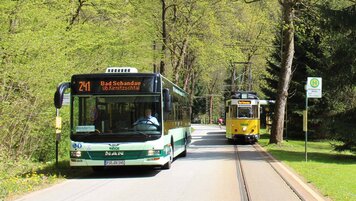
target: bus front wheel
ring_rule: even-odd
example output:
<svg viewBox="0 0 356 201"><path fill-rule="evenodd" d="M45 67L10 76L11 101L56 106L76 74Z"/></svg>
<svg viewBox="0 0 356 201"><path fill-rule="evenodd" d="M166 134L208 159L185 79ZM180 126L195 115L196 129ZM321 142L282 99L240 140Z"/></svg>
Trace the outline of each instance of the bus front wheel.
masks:
<svg viewBox="0 0 356 201"><path fill-rule="evenodd" d="M184 141L185 139L184 145L184 151L179 155L182 157L186 157L187 156L187 152L188 142L187 136L186 135Z"/></svg>
<svg viewBox="0 0 356 201"><path fill-rule="evenodd" d="M162 166L162 169L170 169L171 167L171 165L173 161L174 155L173 151L173 147L171 146L169 146L170 152L169 157L170 157L168 162Z"/></svg>

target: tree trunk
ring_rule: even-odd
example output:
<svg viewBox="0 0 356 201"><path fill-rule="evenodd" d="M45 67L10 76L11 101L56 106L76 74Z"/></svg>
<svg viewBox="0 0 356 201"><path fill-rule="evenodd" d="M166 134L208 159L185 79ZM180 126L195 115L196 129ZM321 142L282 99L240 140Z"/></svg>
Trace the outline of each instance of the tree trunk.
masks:
<svg viewBox="0 0 356 201"><path fill-rule="evenodd" d="M173 72L174 77L175 75L174 80L175 84L178 84L179 80L179 71L181 67L182 63L183 64L186 53L186 51L188 44L188 40L186 37L183 42L183 45L179 54L177 63L176 64L174 67Z"/></svg>
<svg viewBox="0 0 356 201"><path fill-rule="evenodd" d="M195 55L191 52L185 55L185 57L186 57L184 66L185 66L186 71L184 75L184 81L183 90L187 90L188 89L193 76L194 70Z"/></svg>
<svg viewBox="0 0 356 201"><path fill-rule="evenodd" d="M190 109L191 119L193 119L193 115L192 117L193 112L192 108L194 103L195 87L196 80L199 75L199 73L194 71L192 73L192 82L190 86L191 87L190 92Z"/></svg>
<svg viewBox="0 0 356 201"><path fill-rule="evenodd" d="M162 43L161 54L160 69L160 73L163 75L165 75L165 59L166 53L167 37L166 20L166 9L167 9L165 0L161 0L162 6L162 14L161 18L162 22Z"/></svg>
<svg viewBox="0 0 356 201"><path fill-rule="evenodd" d="M236 68L235 64L231 61L230 60L230 64L232 68L231 71L231 89L230 93L231 91L230 95L235 92L236 92L235 80L236 78L235 79L236 73Z"/></svg>
<svg viewBox="0 0 356 201"><path fill-rule="evenodd" d="M213 80L210 87L209 85L208 88L208 94L207 105L209 105L208 111L207 111L209 115L209 123L212 124L213 122L213 93L216 85L218 81L218 79L217 75L216 75Z"/></svg>
<svg viewBox="0 0 356 201"><path fill-rule="evenodd" d="M283 26L283 49L281 65L276 101L276 105L275 107L271 134L269 143L280 144L283 140L283 135L284 123L285 111L286 103L288 95L288 90L290 82L292 72L291 70L294 53L294 27L293 23L295 0L285 0L281 2L282 6L283 18L284 23Z"/></svg>
<svg viewBox="0 0 356 201"><path fill-rule="evenodd" d="M213 96L211 96L213 95L209 96L209 124L212 124L213 122Z"/></svg>

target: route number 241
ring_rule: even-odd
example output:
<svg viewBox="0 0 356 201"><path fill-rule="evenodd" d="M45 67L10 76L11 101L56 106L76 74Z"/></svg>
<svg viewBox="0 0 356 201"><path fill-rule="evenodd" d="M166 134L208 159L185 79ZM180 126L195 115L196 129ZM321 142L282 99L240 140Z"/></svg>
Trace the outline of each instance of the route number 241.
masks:
<svg viewBox="0 0 356 201"><path fill-rule="evenodd" d="M90 81L79 81L79 91L84 92L89 92L91 91L91 87L90 83L91 85Z"/></svg>

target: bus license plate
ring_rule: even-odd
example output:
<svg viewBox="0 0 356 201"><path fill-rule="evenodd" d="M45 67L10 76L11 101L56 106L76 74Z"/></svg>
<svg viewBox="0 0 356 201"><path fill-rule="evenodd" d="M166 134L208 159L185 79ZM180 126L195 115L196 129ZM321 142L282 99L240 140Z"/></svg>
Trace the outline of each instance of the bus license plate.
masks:
<svg viewBox="0 0 356 201"><path fill-rule="evenodd" d="M106 165L104 166L121 166L125 165L125 161L123 160L106 160L104 164Z"/></svg>

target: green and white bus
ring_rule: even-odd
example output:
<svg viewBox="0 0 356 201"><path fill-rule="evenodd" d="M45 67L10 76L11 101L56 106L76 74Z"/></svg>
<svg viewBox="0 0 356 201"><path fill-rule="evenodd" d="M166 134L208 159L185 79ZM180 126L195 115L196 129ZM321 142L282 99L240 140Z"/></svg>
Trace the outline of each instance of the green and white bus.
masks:
<svg viewBox="0 0 356 201"><path fill-rule="evenodd" d="M107 69L106 73L96 74L81 74L73 75L70 82L66 82L59 85L55 94L54 100L56 109L61 108L65 90L70 88L70 137L71 141L70 154L70 166L91 166L95 170L101 170L107 166L159 166L165 169L169 169L174 158L178 156L187 156L187 147L191 139L190 111L188 98L188 94L180 88L161 75L154 73L137 73L137 69L125 67L113 67ZM155 123L149 120L142 120L146 110L150 110L152 116L156 119Z"/></svg>

